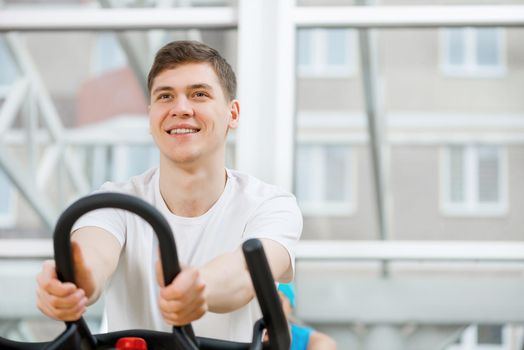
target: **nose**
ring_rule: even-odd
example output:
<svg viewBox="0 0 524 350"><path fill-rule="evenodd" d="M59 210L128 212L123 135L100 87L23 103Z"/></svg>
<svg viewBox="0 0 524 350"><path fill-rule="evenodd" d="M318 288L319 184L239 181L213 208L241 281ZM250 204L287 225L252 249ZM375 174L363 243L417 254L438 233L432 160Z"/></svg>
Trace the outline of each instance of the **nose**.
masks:
<svg viewBox="0 0 524 350"><path fill-rule="evenodd" d="M189 117L193 115L193 109L191 104L189 100L184 96L179 96L181 97L176 98L173 103L169 112L171 117Z"/></svg>

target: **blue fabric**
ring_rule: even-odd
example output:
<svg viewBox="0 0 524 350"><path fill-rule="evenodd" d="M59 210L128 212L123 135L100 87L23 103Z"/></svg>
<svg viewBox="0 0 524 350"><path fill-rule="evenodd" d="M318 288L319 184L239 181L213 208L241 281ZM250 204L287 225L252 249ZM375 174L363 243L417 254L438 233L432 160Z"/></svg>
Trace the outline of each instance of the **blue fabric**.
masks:
<svg viewBox="0 0 524 350"><path fill-rule="evenodd" d="M306 350L308 345L310 336L313 331L311 328L294 324L290 324L291 326L291 345L290 350Z"/></svg>
<svg viewBox="0 0 524 350"><path fill-rule="evenodd" d="M294 285L291 283L286 284L280 283L278 286L278 291L281 291L288 299L290 303L293 308L296 306L295 301L295 292Z"/></svg>

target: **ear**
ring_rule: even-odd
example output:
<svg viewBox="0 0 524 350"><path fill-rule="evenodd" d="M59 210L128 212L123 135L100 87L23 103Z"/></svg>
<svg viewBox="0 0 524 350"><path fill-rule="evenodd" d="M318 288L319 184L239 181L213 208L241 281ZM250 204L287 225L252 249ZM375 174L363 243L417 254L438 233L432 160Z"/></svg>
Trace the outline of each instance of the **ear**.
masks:
<svg viewBox="0 0 524 350"><path fill-rule="evenodd" d="M238 100L234 100L230 102L230 117L228 125L230 129L235 129L239 126L238 125L240 114L240 107L239 102Z"/></svg>

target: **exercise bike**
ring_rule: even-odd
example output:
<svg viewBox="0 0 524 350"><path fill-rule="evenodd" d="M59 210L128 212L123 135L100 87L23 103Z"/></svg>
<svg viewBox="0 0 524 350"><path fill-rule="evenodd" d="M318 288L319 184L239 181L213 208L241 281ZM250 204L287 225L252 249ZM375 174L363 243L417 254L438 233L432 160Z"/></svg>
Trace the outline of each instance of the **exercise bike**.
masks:
<svg viewBox="0 0 524 350"><path fill-rule="evenodd" d="M21 342L0 338L0 350L104 350L115 349L120 339L140 338L142 343L147 344L147 350L288 350L290 346L290 337L288 327L261 242L256 239L251 239L243 243L242 248L263 317L254 324L252 341L248 343L235 342L195 336L191 324L183 326L174 326L171 333L139 329L119 331L93 335L82 317L76 321L66 322L66 329L51 342ZM74 224L81 216L90 211L103 208L113 208L126 210L138 215L151 225L158 238L165 284L169 285L180 271L177 252L173 234L165 218L152 206L139 198L119 193L100 193L81 198L66 209L59 218L54 231L54 255L58 278L63 282L75 282L72 254L70 243L70 233ZM264 335L266 331L268 336L266 341Z"/></svg>

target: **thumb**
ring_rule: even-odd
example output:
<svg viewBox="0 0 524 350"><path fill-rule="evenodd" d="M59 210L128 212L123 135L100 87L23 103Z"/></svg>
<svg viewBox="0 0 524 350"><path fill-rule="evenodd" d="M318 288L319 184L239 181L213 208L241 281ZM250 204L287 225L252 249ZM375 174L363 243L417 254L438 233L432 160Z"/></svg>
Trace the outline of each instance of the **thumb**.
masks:
<svg viewBox="0 0 524 350"><path fill-rule="evenodd" d="M95 290L95 281L94 281L91 268L87 265L81 248L79 244L75 241L71 241L71 245L75 275L75 285L78 287L83 289L87 297L91 297Z"/></svg>
<svg viewBox="0 0 524 350"><path fill-rule="evenodd" d="M71 241L71 248L75 273L77 274L81 274L86 268L82 251L78 243L74 241Z"/></svg>
<svg viewBox="0 0 524 350"><path fill-rule="evenodd" d="M157 282L161 288L165 286L164 280L164 276L163 274L162 265L160 259L156 261L156 274Z"/></svg>

